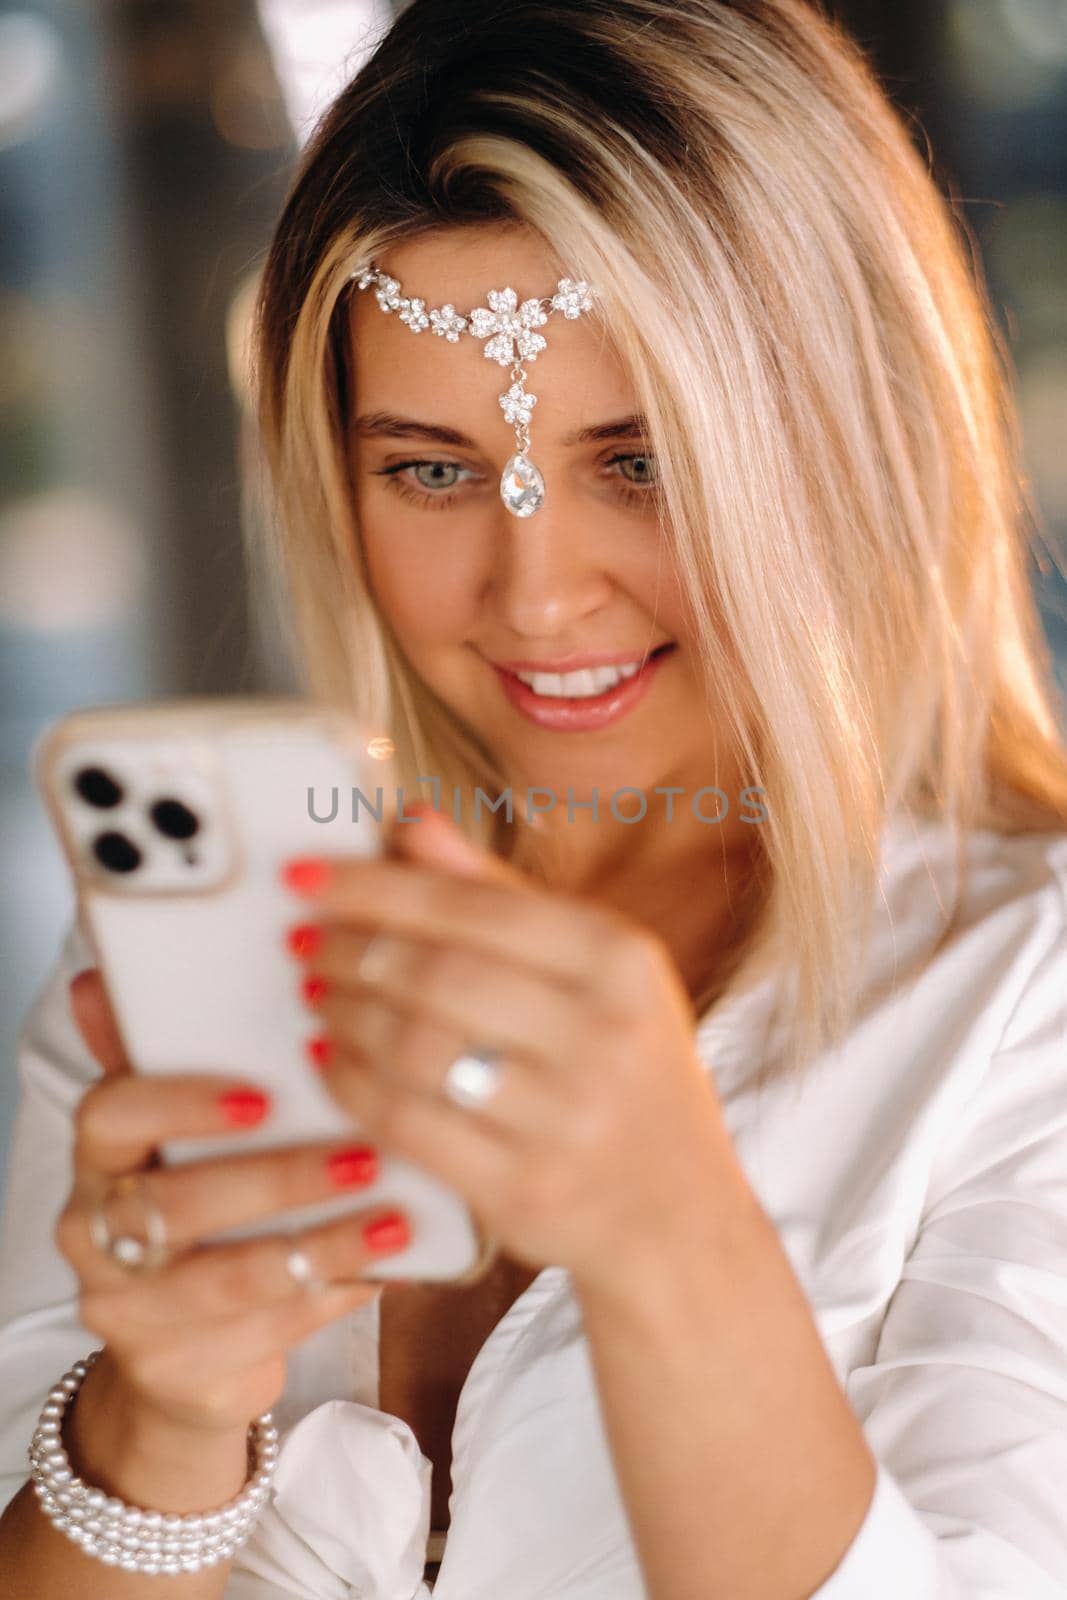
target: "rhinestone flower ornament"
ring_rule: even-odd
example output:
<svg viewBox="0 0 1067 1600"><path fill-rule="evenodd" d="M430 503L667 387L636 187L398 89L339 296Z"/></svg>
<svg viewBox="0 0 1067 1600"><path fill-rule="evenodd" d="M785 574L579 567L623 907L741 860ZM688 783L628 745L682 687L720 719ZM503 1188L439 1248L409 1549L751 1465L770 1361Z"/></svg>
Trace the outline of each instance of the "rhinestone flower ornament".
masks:
<svg viewBox="0 0 1067 1600"><path fill-rule="evenodd" d="M526 390L525 362L533 362L548 344L539 330L556 311L571 321L592 308L595 292L583 280L559 279L553 296L521 301L512 287L487 291L488 305L460 314L451 303L429 311L423 298L404 296L399 281L370 264L350 275L360 291L373 287L377 302L385 313L395 313L415 334L428 330L454 344L464 332L485 341L484 356L510 369L511 385L498 399L506 421L516 429L516 452L507 462L500 481L500 496L510 512L519 517L527 517L543 506L545 494L543 475L527 454L530 447L529 423L538 398Z"/></svg>

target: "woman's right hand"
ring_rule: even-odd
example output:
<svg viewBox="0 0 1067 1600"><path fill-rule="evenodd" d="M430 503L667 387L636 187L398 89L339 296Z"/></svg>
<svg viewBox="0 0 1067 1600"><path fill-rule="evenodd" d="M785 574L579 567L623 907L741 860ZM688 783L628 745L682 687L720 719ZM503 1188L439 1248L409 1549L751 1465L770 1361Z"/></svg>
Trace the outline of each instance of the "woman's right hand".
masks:
<svg viewBox="0 0 1067 1600"><path fill-rule="evenodd" d="M79 1313L83 1323L106 1342L106 1356L131 1400L179 1427L233 1434L274 1405L286 1384L286 1351L324 1325L375 1298L383 1285L357 1276L371 1260L404 1247L408 1239L395 1235L378 1249L362 1237L367 1221L397 1211L382 1205L292 1234L203 1246L195 1241L223 1228L339 1194L325 1158L358 1142L290 1146L167 1167L159 1162L157 1146L168 1139L234 1131L218 1096L242 1085L231 1076L198 1073L142 1076L130 1070L97 970L79 972L70 985L72 1010L81 1033L105 1075L88 1089L77 1106L73 1188L55 1227L55 1242L80 1279ZM90 1213L108 1179L138 1171L149 1197L162 1214L174 1260L144 1275L127 1271L97 1248L90 1235ZM296 1244L310 1257L316 1277L348 1281L309 1292L288 1275L284 1261ZM114 1233L128 1212L117 1200L108 1211Z"/></svg>

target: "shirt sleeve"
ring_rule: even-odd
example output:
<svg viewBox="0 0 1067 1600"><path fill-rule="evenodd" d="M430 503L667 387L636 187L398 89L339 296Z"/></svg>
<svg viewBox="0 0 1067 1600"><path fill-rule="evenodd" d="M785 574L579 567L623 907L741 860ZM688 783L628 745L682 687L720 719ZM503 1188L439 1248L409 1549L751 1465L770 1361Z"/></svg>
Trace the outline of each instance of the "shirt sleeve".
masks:
<svg viewBox="0 0 1067 1600"><path fill-rule="evenodd" d="M305 143L323 111L369 56L392 21L393 7L388 0L258 0L259 18L291 124L299 144Z"/></svg>
<svg viewBox="0 0 1067 1600"><path fill-rule="evenodd" d="M11 1139L0 1238L0 1511L30 1478L28 1447L48 1391L72 1364L100 1344L99 1338L79 1322L77 1277L56 1246L53 1229L71 1190L74 1109L101 1069L86 1047L70 1011L68 987L72 977L95 961L76 921L65 935L57 960L19 1030L16 1059L20 1090Z"/></svg>
<svg viewBox="0 0 1067 1600"><path fill-rule="evenodd" d="M879 1466L875 1489L864 1520L840 1564L810 1600L1009 1600L1064 1600L1067 1595L1067 1126L1067 896L1062 885L1053 928L967 1112L938 1156L917 1236L888 1307L873 1362L850 1373L845 1387Z"/></svg>

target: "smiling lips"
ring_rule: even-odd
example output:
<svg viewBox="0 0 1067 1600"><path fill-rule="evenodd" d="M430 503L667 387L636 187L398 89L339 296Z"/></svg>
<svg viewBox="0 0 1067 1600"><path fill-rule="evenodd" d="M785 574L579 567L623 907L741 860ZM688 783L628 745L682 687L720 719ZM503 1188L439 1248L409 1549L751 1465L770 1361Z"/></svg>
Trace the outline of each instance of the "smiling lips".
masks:
<svg viewBox="0 0 1067 1600"><path fill-rule="evenodd" d="M530 720L542 727L559 731L590 731L606 726L632 710L644 696L664 661L675 647L669 643L649 657L642 666L632 658L616 657L616 661L631 669L624 673L609 664L568 674L525 671L523 676L534 679L532 684L523 681L516 671L491 662L511 703ZM610 679L598 681L599 674L610 672ZM563 691L573 687L578 692L567 696Z"/></svg>

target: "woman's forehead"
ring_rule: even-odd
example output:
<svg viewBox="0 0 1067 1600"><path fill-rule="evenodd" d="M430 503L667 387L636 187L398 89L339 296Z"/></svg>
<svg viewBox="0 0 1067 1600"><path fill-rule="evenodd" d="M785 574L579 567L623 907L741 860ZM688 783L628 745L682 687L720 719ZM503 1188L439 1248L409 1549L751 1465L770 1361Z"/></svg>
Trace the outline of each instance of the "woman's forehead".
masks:
<svg viewBox="0 0 1067 1600"><path fill-rule="evenodd" d="M451 426L486 448L498 448L508 455L514 450L514 429L506 420L498 399L502 390L501 367L485 359L477 341L460 339L457 344L426 334L415 335L395 317L375 309L384 328L358 323L353 352L353 394L357 416L384 414ZM616 359L595 340L568 337L577 331L568 325L564 336L526 367L528 391L537 395L533 418L538 446L550 446L586 428L629 415L636 411L632 385Z"/></svg>
<svg viewBox="0 0 1067 1600"><path fill-rule="evenodd" d="M428 305L443 305L449 301L461 312L486 303L488 289L512 286L520 300L552 294L559 278L567 275L567 269L535 231L515 224L480 224L444 228L390 245L374 261L378 268L400 280L403 294L425 299Z"/></svg>

